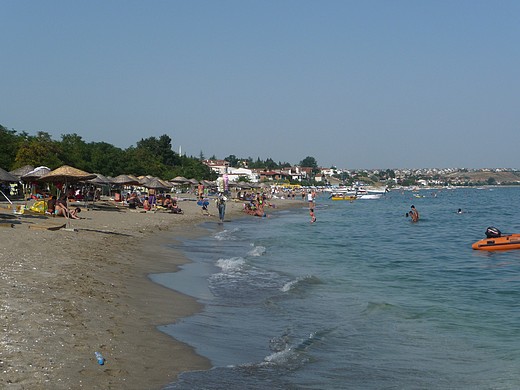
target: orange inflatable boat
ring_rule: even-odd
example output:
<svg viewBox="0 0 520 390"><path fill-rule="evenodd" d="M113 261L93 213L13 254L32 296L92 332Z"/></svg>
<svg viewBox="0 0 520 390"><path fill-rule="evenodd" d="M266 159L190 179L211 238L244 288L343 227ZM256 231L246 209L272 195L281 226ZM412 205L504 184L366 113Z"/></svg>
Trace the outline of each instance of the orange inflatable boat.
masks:
<svg viewBox="0 0 520 390"><path fill-rule="evenodd" d="M472 248L476 250L494 251L503 250L507 250L520 249L520 234L511 234L509 235L502 235L499 237L491 237L483 239L472 244Z"/></svg>

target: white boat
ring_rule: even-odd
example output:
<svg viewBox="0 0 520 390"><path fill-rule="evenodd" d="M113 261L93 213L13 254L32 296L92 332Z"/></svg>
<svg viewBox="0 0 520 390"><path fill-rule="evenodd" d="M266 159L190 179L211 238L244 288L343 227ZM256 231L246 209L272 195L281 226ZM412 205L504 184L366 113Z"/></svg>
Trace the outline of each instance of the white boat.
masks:
<svg viewBox="0 0 520 390"><path fill-rule="evenodd" d="M383 195L382 193L378 193L370 194L372 193L368 193L364 194L359 194L357 195L357 199L362 200L376 199L380 199Z"/></svg>

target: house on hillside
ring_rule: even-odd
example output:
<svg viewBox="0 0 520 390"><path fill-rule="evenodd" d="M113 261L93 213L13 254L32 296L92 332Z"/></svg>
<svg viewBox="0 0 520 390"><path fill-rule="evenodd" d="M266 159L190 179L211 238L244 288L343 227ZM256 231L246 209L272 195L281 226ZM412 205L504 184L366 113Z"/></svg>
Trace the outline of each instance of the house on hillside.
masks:
<svg viewBox="0 0 520 390"><path fill-rule="evenodd" d="M258 182L260 178L260 176L251 169L241 168L237 168L229 167L228 170L228 178L230 182L238 182L240 179L240 177L247 177L250 182Z"/></svg>
<svg viewBox="0 0 520 390"><path fill-rule="evenodd" d="M207 165L209 168L220 175L227 174L228 172L229 166L229 162L225 160L210 160L206 159L208 160L203 160L203 164Z"/></svg>

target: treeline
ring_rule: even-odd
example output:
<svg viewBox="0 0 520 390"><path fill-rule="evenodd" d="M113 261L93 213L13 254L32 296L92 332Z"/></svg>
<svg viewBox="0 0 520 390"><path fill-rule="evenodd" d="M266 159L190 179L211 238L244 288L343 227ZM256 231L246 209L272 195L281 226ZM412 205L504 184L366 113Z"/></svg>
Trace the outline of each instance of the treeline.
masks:
<svg viewBox="0 0 520 390"><path fill-rule="evenodd" d="M46 166L53 169L63 165L69 165L88 172L101 174L114 177L121 174L146 175L156 176L167 180L180 176L191 178L211 180L216 179L217 175L197 158L180 155L172 150L172 141L169 136L151 137L138 141L136 145L126 149L122 149L105 142L86 142L77 134L63 134L60 141L53 140L47 132L38 132L34 137L26 133L8 129L0 125L0 167L8 171L27 165L38 166Z"/></svg>

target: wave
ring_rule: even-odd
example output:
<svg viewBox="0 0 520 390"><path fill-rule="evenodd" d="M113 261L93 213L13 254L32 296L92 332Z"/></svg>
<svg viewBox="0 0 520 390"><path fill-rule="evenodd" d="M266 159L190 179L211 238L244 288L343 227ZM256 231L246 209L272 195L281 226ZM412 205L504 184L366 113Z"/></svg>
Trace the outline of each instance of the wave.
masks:
<svg viewBox="0 0 520 390"><path fill-rule="evenodd" d="M236 240L237 239L234 234L241 230L238 228L234 228L229 230L227 229L224 230L215 234L214 238L218 241Z"/></svg>
<svg viewBox="0 0 520 390"><path fill-rule="evenodd" d="M220 268L221 268L223 272L227 273L235 271L241 269L245 262L244 258L240 257L231 257L233 258L221 259L217 260L216 265Z"/></svg>
<svg viewBox="0 0 520 390"><path fill-rule="evenodd" d="M288 282L283 285L280 290L283 292L288 292L297 290L302 289L311 285L317 284L321 284L321 280L318 278L312 275L307 275L299 277L296 279Z"/></svg>
<svg viewBox="0 0 520 390"><path fill-rule="evenodd" d="M266 248L263 246L253 246L253 250L252 248L247 254L248 256L257 257L264 255L266 251Z"/></svg>
<svg viewBox="0 0 520 390"><path fill-rule="evenodd" d="M265 357L263 362L259 364L260 366L273 365L284 366L288 368L295 368L303 365L308 361L309 357L304 353L317 342L321 341L324 336L332 331L331 329L312 332L307 338L305 338L295 345L289 345L288 340L288 335L283 335L280 341L286 345L283 349L277 348L273 353L266 357ZM279 343L275 343L279 347Z"/></svg>

